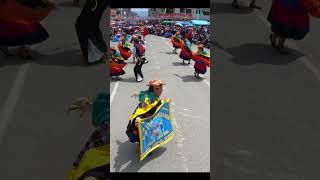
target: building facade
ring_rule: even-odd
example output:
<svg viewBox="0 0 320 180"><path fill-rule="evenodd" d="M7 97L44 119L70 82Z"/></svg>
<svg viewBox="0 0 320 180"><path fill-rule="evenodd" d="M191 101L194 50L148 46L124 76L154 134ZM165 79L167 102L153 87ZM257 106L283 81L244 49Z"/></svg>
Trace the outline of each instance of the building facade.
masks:
<svg viewBox="0 0 320 180"><path fill-rule="evenodd" d="M111 20L122 21L130 17L131 15L132 17L132 13L130 8L111 8L110 11L110 18Z"/></svg>
<svg viewBox="0 0 320 180"><path fill-rule="evenodd" d="M149 17L155 17L161 19L166 19L183 20L183 19L187 20L191 20L193 19L210 21L210 8L149 8L148 14L149 12Z"/></svg>

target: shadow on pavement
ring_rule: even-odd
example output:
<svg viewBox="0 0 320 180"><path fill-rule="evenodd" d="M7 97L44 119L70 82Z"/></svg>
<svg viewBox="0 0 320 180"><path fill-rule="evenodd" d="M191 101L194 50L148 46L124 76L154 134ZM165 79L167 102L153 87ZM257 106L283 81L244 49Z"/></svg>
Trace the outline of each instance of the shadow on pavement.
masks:
<svg viewBox="0 0 320 180"><path fill-rule="evenodd" d="M303 54L293 49L289 49L287 50L291 53L289 54L283 55L285 54L280 54L277 50L266 44L243 44L242 46L227 49L227 52L231 54L231 55L235 57L232 59L233 63L241 65L267 64L280 65L287 64L291 63L296 60L300 57L304 56Z"/></svg>
<svg viewBox="0 0 320 180"><path fill-rule="evenodd" d="M240 9L236 9L232 8L232 0L231 0L227 3L223 3L217 2L219 3L213 3L213 12L216 14L235 13L233 14L248 14L253 12L253 9L249 7L243 6L242 7L240 3Z"/></svg>
<svg viewBox="0 0 320 180"><path fill-rule="evenodd" d="M19 57L15 56L11 57L5 57L4 55L2 58L0 54L1 61L0 62L0 67L2 67L10 65L18 65L26 63L32 63L42 65L67 66L65 67L78 66L88 66L83 57L80 50L73 50L69 51L65 51L54 54L47 55L41 54L40 53L36 51L32 51L33 59L29 60L23 59Z"/></svg>
<svg viewBox="0 0 320 180"><path fill-rule="evenodd" d="M175 66L188 66L188 64L186 60L184 64L181 59L181 62L173 62L172 64Z"/></svg>
<svg viewBox="0 0 320 180"><path fill-rule="evenodd" d="M41 55L41 54L37 57L36 58L34 62L35 63L42 65L48 65L67 66L67 67L74 66L88 66L85 62L85 61L80 51L81 50L71 50L73 51L68 51L60 52L55 54L45 55Z"/></svg>
<svg viewBox="0 0 320 180"><path fill-rule="evenodd" d="M138 172L140 168L150 161L160 156L165 152L166 148L160 147L153 151L152 150L152 154L147 157L142 161L140 163L139 153L139 149L138 144L134 144L129 141L121 142L118 139L116 142L118 146L118 153L116 157L115 158L115 165L114 163L113 167L115 170L115 172L119 172L121 167L128 162L131 162L121 171L124 172Z"/></svg>
<svg viewBox="0 0 320 180"><path fill-rule="evenodd" d="M215 40L211 40L210 44L211 42L211 46L216 47L213 49L218 48L222 50L226 50L220 43Z"/></svg>
<svg viewBox="0 0 320 180"><path fill-rule="evenodd" d="M172 52L159 52L163 54L173 55L177 55L177 53L175 53L171 51Z"/></svg>
<svg viewBox="0 0 320 180"><path fill-rule="evenodd" d="M126 82L133 83L137 83L136 80L136 78L135 77L131 77L126 79L124 78L119 81L122 82ZM112 81L117 81L115 80L114 80Z"/></svg>
<svg viewBox="0 0 320 180"><path fill-rule="evenodd" d="M197 78L193 75L189 75L181 76L177 74L172 74L182 79L183 82L199 82L203 81L203 78L197 79L199 78Z"/></svg>
<svg viewBox="0 0 320 180"><path fill-rule="evenodd" d="M0 54L0 67L15 65L19 65L31 62L33 62L29 60L25 60L15 56L9 57L5 56L2 54Z"/></svg>

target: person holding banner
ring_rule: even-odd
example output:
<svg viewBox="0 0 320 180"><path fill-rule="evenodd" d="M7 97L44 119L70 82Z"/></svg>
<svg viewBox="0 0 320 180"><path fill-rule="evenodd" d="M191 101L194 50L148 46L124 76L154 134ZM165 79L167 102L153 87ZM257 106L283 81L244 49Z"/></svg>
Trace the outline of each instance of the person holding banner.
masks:
<svg viewBox="0 0 320 180"><path fill-rule="evenodd" d="M100 92L96 97L89 97L81 98L72 103L67 112L75 110L80 110L80 117L83 117L85 113L90 111L92 108L92 124L95 128L95 130L90 137L80 152L76 160L71 168L68 172L65 179L68 180L82 180L91 178L92 179L109 179L110 165L110 139L109 141L110 133L110 128L109 126L110 122L109 109L110 95L104 92Z"/></svg>
<svg viewBox="0 0 320 180"><path fill-rule="evenodd" d="M137 92L132 95L132 97L135 97L139 99L139 103L133 114L130 116L128 126L127 124L127 129L126 133L128 137L130 142L134 143L136 142L140 142L139 136L138 125L138 120L141 119L152 116L160 105L162 104L160 97L163 91L162 86L165 85L161 80L151 80L148 85L150 89L143 91Z"/></svg>

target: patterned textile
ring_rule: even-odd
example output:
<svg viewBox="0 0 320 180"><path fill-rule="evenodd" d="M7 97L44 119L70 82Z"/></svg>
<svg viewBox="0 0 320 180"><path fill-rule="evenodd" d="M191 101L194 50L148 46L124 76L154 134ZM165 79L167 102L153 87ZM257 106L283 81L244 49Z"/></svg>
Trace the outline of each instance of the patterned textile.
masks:
<svg viewBox="0 0 320 180"><path fill-rule="evenodd" d="M73 166L76 167L78 166L84 154L88 149L93 148L100 147L108 143L107 136L108 138L107 134L109 127L110 126L106 123L104 123L95 130L92 134L89 139L86 143L85 145L78 156L77 160L74 162Z"/></svg>

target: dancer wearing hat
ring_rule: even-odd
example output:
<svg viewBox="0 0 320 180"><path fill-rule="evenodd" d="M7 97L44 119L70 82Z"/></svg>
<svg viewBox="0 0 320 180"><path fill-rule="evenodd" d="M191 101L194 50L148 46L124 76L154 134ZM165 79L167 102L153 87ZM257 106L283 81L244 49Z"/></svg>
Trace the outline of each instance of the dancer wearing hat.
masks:
<svg viewBox="0 0 320 180"><path fill-rule="evenodd" d="M120 40L119 45L118 43L118 48L120 52L120 55L126 60L130 57L132 53L131 50L129 42L126 39L126 35L123 35Z"/></svg>
<svg viewBox="0 0 320 180"><path fill-rule="evenodd" d="M95 128L95 130L90 137L80 152L77 158L72 167L67 174L66 180L78 180L87 178L98 179L109 179L110 165L110 130L109 126L110 122L109 109L110 95L104 92L100 92L96 97L89 97L81 98L72 103L67 112L75 110L80 110L80 117L91 110L92 114L92 124Z"/></svg>
<svg viewBox="0 0 320 180"><path fill-rule="evenodd" d="M148 90L137 92L136 92L131 96L139 99L139 103L137 107L134 112L129 119L129 122L127 126L127 130L126 133L130 141L130 142L134 143L136 142L140 142L139 136L138 125L137 120L149 117L153 115L158 107L162 104L160 97L162 93L163 89L163 85L166 85L160 80L151 80L147 86L149 86Z"/></svg>
<svg viewBox="0 0 320 180"><path fill-rule="evenodd" d="M179 56L183 61L183 65L185 61L189 61L188 62L189 65L192 57L192 46L190 42L187 38L185 38L181 46L181 51Z"/></svg>
<svg viewBox="0 0 320 180"><path fill-rule="evenodd" d="M126 72L122 69L128 64L125 61L125 60L116 49L113 45L111 48L111 58L109 67L110 71L110 75L111 77L115 77L119 80L121 75L124 75L125 73Z"/></svg>
<svg viewBox="0 0 320 180"><path fill-rule="evenodd" d="M181 42L180 33L178 30L175 34L174 36L173 34L171 41L173 45L173 49L174 47L173 52L174 53L178 54L177 53L177 49L181 48Z"/></svg>
<svg viewBox="0 0 320 180"><path fill-rule="evenodd" d="M204 51L204 47L203 44L198 44L198 51L195 53L193 53L192 58L195 62L194 67L195 70L194 75L198 78L200 77L199 74L205 74L207 70L207 66L210 66L210 57L207 52Z"/></svg>

